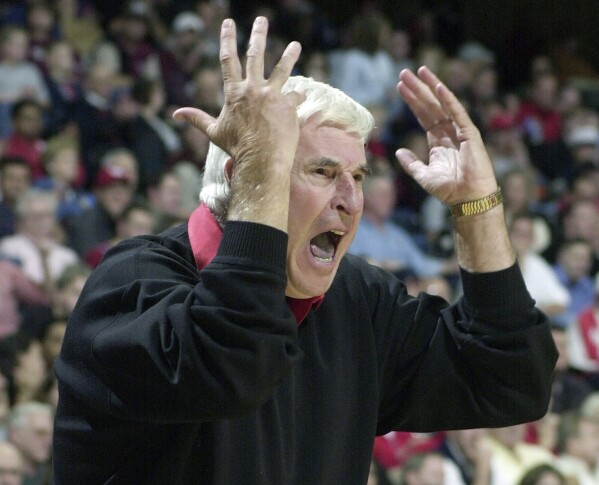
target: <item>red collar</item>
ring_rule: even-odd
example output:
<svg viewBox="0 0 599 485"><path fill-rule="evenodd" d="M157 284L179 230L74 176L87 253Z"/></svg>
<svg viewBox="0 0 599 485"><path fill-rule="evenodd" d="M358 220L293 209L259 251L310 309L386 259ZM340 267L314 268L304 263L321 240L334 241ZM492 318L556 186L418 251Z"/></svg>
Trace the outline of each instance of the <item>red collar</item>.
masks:
<svg viewBox="0 0 599 485"><path fill-rule="evenodd" d="M188 233L197 268L200 270L210 263L217 253L220 242L222 238L222 230L208 207L202 204L191 214L188 223ZM306 299L299 299L287 297L287 301L290 308L294 314L298 325L302 323L311 308L317 309L324 299L324 295L318 296Z"/></svg>

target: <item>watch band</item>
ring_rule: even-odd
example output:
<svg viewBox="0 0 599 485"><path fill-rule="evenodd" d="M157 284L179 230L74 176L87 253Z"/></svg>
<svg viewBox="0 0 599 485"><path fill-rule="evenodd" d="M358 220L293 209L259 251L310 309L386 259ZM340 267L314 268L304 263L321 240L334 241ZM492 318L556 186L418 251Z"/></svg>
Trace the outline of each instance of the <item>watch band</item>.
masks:
<svg viewBox="0 0 599 485"><path fill-rule="evenodd" d="M487 211L495 207L503 202L503 195L500 187L496 192L476 200L465 202L457 203L450 206L451 212L454 218L479 214Z"/></svg>

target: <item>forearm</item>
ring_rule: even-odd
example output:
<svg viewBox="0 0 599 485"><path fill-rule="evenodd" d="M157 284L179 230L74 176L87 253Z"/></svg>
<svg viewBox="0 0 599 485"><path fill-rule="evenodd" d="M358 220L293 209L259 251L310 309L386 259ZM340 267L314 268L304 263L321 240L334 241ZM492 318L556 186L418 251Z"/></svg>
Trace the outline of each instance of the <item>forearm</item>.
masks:
<svg viewBox="0 0 599 485"><path fill-rule="evenodd" d="M232 199L227 220L231 220L260 223L271 226L287 233L291 172L290 163L280 164L289 168L285 171L279 169L277 174L272 170L257 169L256 163L239 166L231 182Z"/></svg>
<svg viewBox="0 0 599 485"><path fill-rule="evenodd" d="M462 216L455 219L457 253L460 266L470 272L475 273L492 272L508 268L514 264L516 257L510 242L504 217L503 206L499 205L486 212L471 216Z"/></svg>

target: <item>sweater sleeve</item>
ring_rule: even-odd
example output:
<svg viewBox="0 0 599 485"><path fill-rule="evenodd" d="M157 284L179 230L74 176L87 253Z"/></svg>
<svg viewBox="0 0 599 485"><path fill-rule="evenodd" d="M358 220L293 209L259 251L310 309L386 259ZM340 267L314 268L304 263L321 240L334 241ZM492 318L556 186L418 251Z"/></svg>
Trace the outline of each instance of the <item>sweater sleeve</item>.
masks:
<svg viewBox="0 0 599 485"><path fill-rule="evenodd" d="M385 355L378 434L384 433L392 429L424 432L449 429L505 426L537 420L546 413L550 395L552 373L557 356L547 318L536 308L525 286L518 265L494 273L474 274L462 271L464 295L455 305L449 305L439 298L423 294L416 299L399 302L386 334L395 334L388 340L400 343L385 351Z"/></svg>
<svg viewBox="0 0 599 485"><path fill-rule="evenodd" d="M298 357L296 323L284 297L286 282L285 266L287 235L263 225L237 222L227 224L217 256L201 271L162 245L131 240L113 250L96 270L84 290L70 322L61 355L56 364L56 372L60 382L72 394L98 412L122 418L160 422L177 422L207 420L238 416L254 410L269 398L280 381L287 374Z"/></svg>

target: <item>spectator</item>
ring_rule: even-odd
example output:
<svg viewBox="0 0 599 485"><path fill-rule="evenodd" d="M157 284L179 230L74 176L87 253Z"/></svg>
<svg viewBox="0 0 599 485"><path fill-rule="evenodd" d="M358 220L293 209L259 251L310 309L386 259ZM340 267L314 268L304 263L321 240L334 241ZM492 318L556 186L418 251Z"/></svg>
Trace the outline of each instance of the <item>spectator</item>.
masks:
<svg viewBox="0 0 599 485"><path fill-rule="evenodd" d="M50 300L48 295L44 288L34 283L26 276L18 265L11 261L0 258L0 338L10 334L15 333L21 328L22 320L22 316L21 311L23 307L30 305L44 305L49 308L50 304Z"/></svg>
<svg viewBox="0 0 599 485"><path fill-rule="evenodd" d="M202 61L206 59L205 45L203 33L204 29L204 23L201 17L192 11L182 11L174 19L171 26L172 36L170 40L169 49L174 61L172 68L165 75L164 83L168 103L180 106L185 105L190 102L186 90L180 88L189 84Z"/></svg>
<svg viewBox="0 0 599 485"><path fill-rule="evenodd" d="M491 452L488 445L485 440L487 433L487 429L468 429L466 430L457 430L447 431L444 438L437 451L451 461L457 469L462 485L488 485L492 483L491 478Z"/></svg>
<svg viewBox="0 0 599 485"><path fill-rule="evenodd" d="M115 24L114 39L119 50L122 61L122 72L132 78L138 78L151 77L159 80L160 72L160 50L157 43L153 42L153 33L151 23L151 4L138 0L127 1L123 13Z"/></svg>
<svg viewBox="0 0 599 485"><path fill-rule="evenodd" d="M534 252L534 217L527 213L520 213L513 216L509 226L509 237L517 256L527 289L539 307L549 316L563 314L570 302L570 297L568 291L559 281L552 268L546 260Z"/></svg>
<svg viewBox="0 0 599 485"><path fill-rule="evenodd" d="M7 336L0 340L0 371L6 378L8 382L8 394L12 407L17 403L24 403L34 398L39 392L47 377L47 368L43 357L41 343L33 336L21 332ZM9 435L10 433L10 418L9 420Z"/></svg>
<svg viewBox="0 0 599 485"><path fill-rule="evenodd" d="M53 419L53 411L50 405L34 401L30 401L16 405L11 411L9 418L9 440L20 450L24 460L24 484L41 485L45 484L50 473L50 462L53 431L52 427Z"/></svg>
<svg viewBox="0 0 599 485"><path fill-rule="evenodd" d="M524 442L525 424L507 427L489 429L489 434L487 440L491 453L491 467L492 485L515 485L530 468L541 463L551 463L554 458L551 452L542 446Z"/></svg>
<svg viewBox="0 0 599 485"><path fill-rule="evenodd" d="M444 460L442 456L436 453L424 453L417 454L410 458L402 468L401 473L400 485L444 485L445 481Z"/></svg>
<svg viewBox="0 0 599 485"><path fill-rule="evenodd" d="M391 33L391 25L381 12L371 12L354 18L351 28L351 47L346 50L334 53L329 57L330 67L331 83L365 106L387 104L391 98L395 96L394 90L397 80L395 69L391 57L385 48Z"/></svg>
<svg viewBox="0 0 599 485"><path fill-rule="evenodd" d="M188 218L191 212L185 211L182 206L182 183L177 173L173 170L168 170L161 173L159 176L146 190L147 198L154 213L156 218L156 230L159 232L173 225L172 222L177 220L184 221Z"/></svg>
<svg viewBox="0 0 599 485"><path fill-rule="evenodd" d="M17 102L13 105L11 113L13 132L6 141L4 155L8 157L18 157L24 159L29 165L31 169L32 179L36 180L42 177L45 173L43 169L42 162L43 153L45 149L45 143L42 137L43 119L44 111L41 105L37 101L30 99L24 99Z"/></svg>
<svg viewBox="0 0 599 485"><path fill-rule="evenodd" d="M94 246L87 252L84 259L87 265L91 268L97 267L108 250L123 240L133 237L144 235L153 234L156 222L155 217L149 206L135 203L127 208L118 218L116 224L116 233L115 237Z"/></svg>
<svg viewBox="0 0 599 485"><path fill-rule="evenodd" d="M89 267L81 263L67 267L60 276L56 283L56 299L53 311L53 315L54 319L62 319L67 320L74 308L84 285L91 272Z"/></svg>
<svg viewBox="0 0 599 485"><path fill-rule="evenodd" d="M45 65L47 50L50 45L58 36L58 29L56 23L55 9L46 2L37 2L28 7L26 25L27 31L30 37L29 48L29 58L41 67Z"/></svg>
<svg viewBox="0 0 599 485"><path fill-rule="evenodd" d="M54 135L68 128L70 134L77 131L74 122L74 107L83 95L83 89L79 75L79 67L76 60L74 47L66 41L55 41L49 46L46 58L46 70L44 78L50 96L51 108L46 112L45 131L48 135Z"/></svg>
<svg viewBox="0 0 599 485"><path fill-rule="evenodd" d="M83 85L84 89L83 95L74 105L73 117L78 129L82 160L86 170L88 184L94 180L102 156L109 150L123 145L124 135L111 109L110 103L112 94L116 87L116 75L110 67L102 64L93 64L86 73Z"/></svg>
<svg viewBox="0 0 599 485"><path fill-rule="evenodd" d="M132 184L128 174L123 168L109 165L99 170L94 183L94 192L97 202L95 206L87 209L73 219L69 226L69 237L70 245L82 258L95 245L113 238L116 234L116 222L127 206L132 200L134 194ZM116 152L109 152L104 159L114 156ZM119 152L122 156L132 156L125 152Z"/></svg>
<svg viewBox="0 0 599 485"><path fill-rule="evenodd" d="M42 285L51 290L56 280L64 269L78 260L76 253L70 248L59 243L56 238L57 219L56 215L57 201L53 193L33 188L22 194L16 206L19 230L15 235L4 238L0 243L0 251L6 255L20 261L24 272L33 282Z"/></svg>
<svg viewBox="0 0 599 485"><path fill-rule="evenodd" d="M78 58L85 62L89 60L89 57L93 49L99 42L103 35L102 29L98 21L97 15L91 2L81 2L77 0L57 0L56 7L60 31L63 39L76 49L76 53Z"/></svg>
<svg viewBox="0 0 599 485"><path fill-rule="evenodd" d="M42 340L42 346L43 354L47 367L49 370L53 369L53 365L56 358L58 357L66 329L67 324L67 320L61 319L55 320L47 327Z"/></svg>
<svg viewBox="0 0 599 485"><path fill-rule="evenodd" d="M497 176L501 179L505 177L505 174L511 170L516 169L527 170L532 171L528 150L517 127L517 123L515 117L511 114L507 112L499 112L489 117L486 127L486 136L490 155L492 159Z"/></svg>
<svg viewBox="0 0 599 485"><path fill-rule="evenodd" d="M588 242L581 239L577 239L564 242L558 251L557 263L554 267L554 271L562 285L568 290L570 297L570 302L565 312L561 315L556 316L561 324L567 326L574 321L578 314L583 310L589 307L593 303L595 296L595 285L590 273L592 264L593 250L591 246Z"/></svg>
<svg viewBox="0 0 599 485"><path fill-rule="evenodd" d="M64 227L68 227L69 220L84 210L95 205L95 199L89 192L76 188L82 180L83 168L79 160L79 145L74 139L66 135L57 135L48 141L43 160L45 171L49 175L35 181L35 187L54 193L58 201L57 214L58 220Z"/></svg>
<svg viewBox="0 0 599 485"><path fill-rule="evenodd" d="M555 366L552 390L552 397L549 412L558 415L568 411L579 409L587 397L592 393L592 389L584 378L577 372L572 369L570 352L571 354L571 349L569 343L569 334L562 326L552 325L552 332L554 341L559 352L559 356Z"/></svg>
<svg viewBox="0 0 599 485"><path fill-rule="evenodd" d="M595 278L595 296L592 305L580 312L575 320L568 328L569 338L569 354L571 358L571 367L584 374L594 390L599 390L599 343L595 337L599 331L599 277Z"/></svg>
<svg viewBox="0 0 599 485"><path fill-rule="evenodd" d="M551 73L543 73L533 78L529 97L522 102L517 115L517 122L524 134L524 138L529 147L532 164L546 177L551 180L566 175L569 168L568 159L568 150L562 139L562 118L558 108L558 93L559 85L556 76Z"/></svg>
<svg viewBox="0 0 599 485"><path fill-rule="evenodd" d="M130 147L137 160L144 161L140 166L141 183L143 187L156 178L161 171L165 170L174 157L181 149L181 141L175 130L160 117L165 104L165 93L163 87L156 81L145 79L139 79L134 84L131 94L133 98L139 105L139 113L133 120L130 127Z"/></svg>
<svg viewBox="0 0 599 485"><path fill-rule="evenodd" d="M443 260L427 256L415 243L405 230L391 222L391 217L395 204L395 192L393 181L385 175L372 175L363 183L364 203L364 213L354 240L350 247L350 252L354 254L365 258L373 264L397 274L407 271L411 271L420 277L435 276L442 274L455 274L457 270L457 263L453 260Z"/></svg>
<svg viewBox="0 0 599 485"><path fill-rule="evenodd" d="M0 483L3 485L23 485L24 467L24 462L22 454L16 446L9 442L5 441L0 441Z"/></svg>
<svg viewBox="0 0 599 485"><path fill-rule="evenodd" d="M18 198L31 186L31 169L27 162L22 159L13 157L6 157L1 159L0 164L0 192L1 196L0 205L0 238L14 234L16 230L17 219L15 209Z"/></svg>
<svg viewBox="0 0 599 485"><path fill-rule="evenodd" d="M532 250L536 253L541 253L549 246L552 240L552 233L551 226L541 210L541 206L538 202L536 193L537 187L535 183L534 172L526 168L514 167L505 172L500 182L504 198L504 209L506 220L509 225L515 215L526 212L533 218L533 231Z"/></svg>
<svg viewBox="0 0 599 485"><path fill-rule="evenodd" d="M596 485L599 481L599 422L584 416L579 411L572 411L562 415L559 429L558 444L559 455L556 461L556 466L567 478L577 480L577 485Z"/></svg>
<svg viewBox="0 0 599 485"><path fill-rule="evenodd" d="M22 99L27 98L37 101L42 107L49 104L49 96L40 71L36 65L27 60L29 40L27 32L22 28L14 26L4 26L0 33L0 139L5 139L12 130L11 112L13 104Z"/></svg>
<svg viewBox="0 0 599 485"><path fill-rule="evenodd" d="M219 114L223 106L224 98L222 79L219 65L213 62L206 62L198 68L194 76L191 88L192 104L215 116Z"/></svg>

